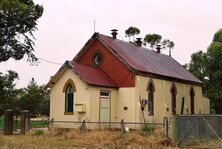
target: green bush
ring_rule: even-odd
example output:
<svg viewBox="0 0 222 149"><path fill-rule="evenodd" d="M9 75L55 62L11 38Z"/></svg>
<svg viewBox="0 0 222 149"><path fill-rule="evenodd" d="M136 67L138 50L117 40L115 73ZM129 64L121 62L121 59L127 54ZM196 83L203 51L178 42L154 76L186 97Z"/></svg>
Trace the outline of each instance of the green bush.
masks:
<svg viewBox="0 0 222 149"><path fill-rule="evenodd" d="M4 130L4 117L2 117L4 116L0 117L0 131Z"/></svg>
<svg viewBox="0 0 222 149"><path fill-rule="evenodd" d="M33 135L35 136L39 136L37 137L42 136L44 135L44 131L42 130L37 130L35 131L34 131Z"/></svg>
<svg viewBox="0 0 222 149"><path fill-rule="evenodd" d="M155 126L148 124L147 124L143 126L141 130L141 135L145 136L148 135L152 134L155 129Z"/></svg>

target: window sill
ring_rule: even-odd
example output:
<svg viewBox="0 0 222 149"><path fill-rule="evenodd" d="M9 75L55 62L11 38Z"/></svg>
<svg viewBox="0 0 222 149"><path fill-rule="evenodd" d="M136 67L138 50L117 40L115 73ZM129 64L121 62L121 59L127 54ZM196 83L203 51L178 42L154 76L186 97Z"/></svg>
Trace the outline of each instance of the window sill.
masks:
<svg viewBox="0 0 222 149"><path fill-rule="evenodd" d="M74 115L74 112L64 112L64 115Z"/></svg>

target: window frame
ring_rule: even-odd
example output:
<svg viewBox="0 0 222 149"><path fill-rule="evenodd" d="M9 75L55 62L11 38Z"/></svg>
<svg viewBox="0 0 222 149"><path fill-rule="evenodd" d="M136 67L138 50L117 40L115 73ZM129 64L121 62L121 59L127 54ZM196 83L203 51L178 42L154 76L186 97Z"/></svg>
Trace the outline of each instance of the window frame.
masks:
<svg viewBox="0 0 222 149"><path fill-rule="evenodd" d="M110 99L111 97L111 91L107 90L100 90L100 95L99 93L100 98L105 98ZM104 92L110 94L107 96L101 95L101 92Z"/></svg>
<svg viewBox="0 0 222 149"><path fill-rule="evenodd" d="M178 112L176 112L177 102L176 103L177 99L176 101L177 89L176 84L173 82L171 86L170 92L171 94L171 109L172 115L174 115Z"/></svg>
<svg viewBox="0 0 222 149"><path fill-rule="evenodd" d="M154 114L154 98L155 86L153 80L152 79L148 82L147 86L148 98L148 106L147 111L148 109L148 114L149 116L153 116Z"/></svg>
<svg viewBox="0 0 222 149"><path fill-rule="evenodd" d="M92 64L97 67L101 65L103 62L104 58L104 54L99 50L95 52L92 56ZM96 63L96 60L95 60L98 55L102 56L101 57L101 59L99 63Z"/></svg>
<svg viewBox="0 0 222 149"><path fill-rule="evenodd" d="M190 114L195 114L195 99L194 101L195 97L195 92L193 86L190 88Z"/></svg>
<svg viewBox="0 0 222 149"><path fill-rule="evenodd" d="M76 87L74 83L71 79L68 79L68 82L67 80L63 88L63 91L65 95L65 104L64 111L64 115L74 115L75 106L74 102L75 104L75 97ZM70 85L72 89L72 111L68 111L68 95L69 97L68 93L71 93L67 91L70 89Z"/></svg>

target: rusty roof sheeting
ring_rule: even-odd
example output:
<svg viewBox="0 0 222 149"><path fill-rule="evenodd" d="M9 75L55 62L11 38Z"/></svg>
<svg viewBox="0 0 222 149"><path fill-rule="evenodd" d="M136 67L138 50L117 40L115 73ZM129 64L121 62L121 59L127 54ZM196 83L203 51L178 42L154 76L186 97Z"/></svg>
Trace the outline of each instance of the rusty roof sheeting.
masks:
<svg viewBox="0 0 222 149"><path fill-rule="evenodd" d="M102 70L96 67L84 65L75 63L76 62L68 61L69 66L71 66L71 69L76 73L87 83L93 85L95 85L109 87L117 88L116 84L112 80L112 79L107 76Z"/></svg>
<svg viewBox="0 0 222 149"><path fill-rule="evenodd" d="M162 76L179 79L182 80L189 81L201 84L202 82L191 73L184 68L175 60L167 55L155 52L145 48L141 47L139 47L131 43L116 39L114 39L108 36L100 34L98 34L98 37L104 41L109 47L129 65L136 70L141 72L148 73L156 74Z"/></svg>

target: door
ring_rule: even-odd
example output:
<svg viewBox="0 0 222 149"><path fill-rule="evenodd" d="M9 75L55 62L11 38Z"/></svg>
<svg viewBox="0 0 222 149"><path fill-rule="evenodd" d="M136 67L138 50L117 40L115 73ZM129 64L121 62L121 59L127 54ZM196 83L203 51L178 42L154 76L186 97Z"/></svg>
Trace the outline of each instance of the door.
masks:
<svg viewBox="0 0 222 149"><path fill-rule="evenodd" d="M110 114L111 116L110 111L111 111L110 106L110 92L108 91L101 91L100 94L100 123L101 121L100 126L100 128L110 128Z"/></svg>

